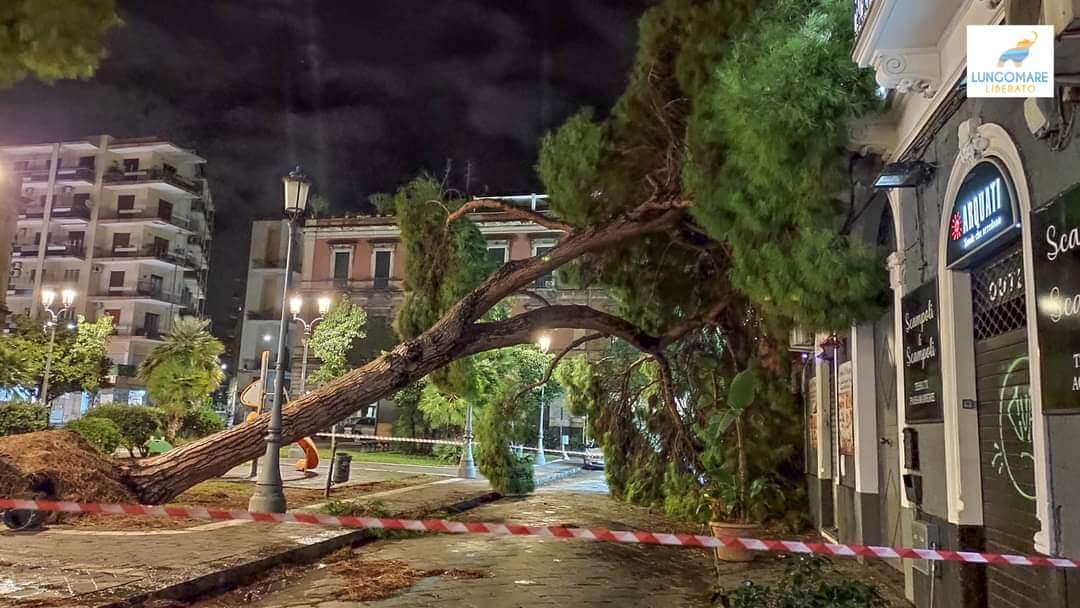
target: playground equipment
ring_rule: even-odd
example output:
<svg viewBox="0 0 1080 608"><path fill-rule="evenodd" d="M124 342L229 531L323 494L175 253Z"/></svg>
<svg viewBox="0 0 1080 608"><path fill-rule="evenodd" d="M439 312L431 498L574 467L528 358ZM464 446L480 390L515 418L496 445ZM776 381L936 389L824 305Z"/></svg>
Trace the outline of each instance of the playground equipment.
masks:
<svg viewBox="0 0 1080 608"><path fill-rule="evenodd" d="M265 394L261 378L257 378L241 392L239 399L242 404L254 410L246 416L246 421L251 421L260 415L263 398ZM296 444L304 453L305 457L296 461L294 468L298 471L314 470L318 467L320 460L316 445L311 437L305 437L298 440Z"/></svg>

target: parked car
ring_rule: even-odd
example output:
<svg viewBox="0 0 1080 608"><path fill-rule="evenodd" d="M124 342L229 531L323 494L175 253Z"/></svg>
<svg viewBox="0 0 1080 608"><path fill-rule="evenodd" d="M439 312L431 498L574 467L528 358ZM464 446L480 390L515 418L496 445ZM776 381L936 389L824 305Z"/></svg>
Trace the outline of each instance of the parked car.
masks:
<svg viewBox="0 0 1080 608"><path fill-rule="evenodd" d="M583 458L583 469L590 470L603 470L605 466L603 452L598 446L585 447L585 455Z"/></svg>

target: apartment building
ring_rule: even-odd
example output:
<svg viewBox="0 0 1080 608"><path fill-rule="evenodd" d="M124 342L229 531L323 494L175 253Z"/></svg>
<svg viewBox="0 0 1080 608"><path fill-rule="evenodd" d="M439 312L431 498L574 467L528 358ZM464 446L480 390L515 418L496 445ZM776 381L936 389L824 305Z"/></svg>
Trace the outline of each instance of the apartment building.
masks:
<svg viewBox="0 0 1080 608"><path fill-rule="evenodd" d="M177 315L203 313L214 209L203 171L205 160L192 151L158 138L119 139L103 135L81 140L0 147L8 172L17 183L16 200L17 217L11 252L10 276L6 291L7 307L15 314L40 315L40 295L44 288L74 288L78 294L70 315L84 315L91 320L110 315L116 331L107 351L115 365L113 385L101 394L102 401L142 403L146 396L133 378L135 366L160 342Z"/></svg>
<svg viewBox="0 0 1080 608"><path fill-rule="evenodd" d="M298 290L312 307L318 296L347 297L364 308L368 316L367 337L357 356L362 359L370 358L398 343L391 324L404 296L403 285L406 253L395 218L388 216L351 215L308 220L303 229L302 276ZM483 212L470 215L487 241L487 256L499 263L542 255L558 243L564 234L531 222L522 221L502 212ZM537 280L532 290L554 304L588 304L602 307L605 301L602 293L596 290L565 289L558 284L555 275L548 275ZM569 433L578 437L583 420L571 416L556 402L547 414L548 425L552 427L577 428ZM551 331L551 350L556 353L585 332L562 329ZM547 211L546 197L540 196L496 197L543 212ZM512 307L519 312L538 305L535 300L522 296L513 298ZM384 416L385 404L379 404L378 410L372 409L380 425L389 424L389 416ZM294 357L293 372L298 373L298 363ZM603 346L597 342L590 345L595 349ZM314 361L308 370L315 369Z"/></svg>
<svg viewBox="0 0 1080 608"><path fill-rule="evenodd" d="M249 259L243 307L242 325L235 367L236 386L240 391L259 376L261 355L265 351L269 351L270 370L276 365L277 343L285 275L285 261L289 230L287 220L259 220L252 223ZM293 353L299 353L298 345L303 334L302 327L291 326L288 336L286 360ZM300 277L296 261L300 253L294 244L294 260L291 285L299 285Z"/></svg>

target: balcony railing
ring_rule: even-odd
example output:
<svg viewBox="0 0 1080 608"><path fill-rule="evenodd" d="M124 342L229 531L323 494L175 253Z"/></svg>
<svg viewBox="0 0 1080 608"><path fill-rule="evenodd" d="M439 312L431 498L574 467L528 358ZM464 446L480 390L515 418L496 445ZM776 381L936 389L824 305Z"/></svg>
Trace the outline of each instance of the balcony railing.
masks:
<svg viewBox="0 0 1080 608"><path fill-rule="evenodd" d="M127 378L132 378L137 376L137 365L115 364L110 371L112 376Z"/></svg>
<svg viewBox="0 0 1080 608"><path fill-rule="evenodd" d="M115 184L120 183L163 182L188 192L197 196L202 194L202 189L197 183L173 172L156 167L144 170L132 171L127 171L114 167L105 172L103 179L106 183Z"/></svg>
<svg viewBox="0 0 1080 608"><path fill-rule="evenodd" d="M185 251L179 250L170 251L150 245L151 246L137 247L133 246L129 247L95 248L95 257L101 259L124 258L153 258L177 265L192 268L198 267L199 261Z"/></svg>
<svg viewBox="0 0 1080 608"><path fill-rule="evenodd" d="M856 38L859 37L868 18L872 7L876 0L854 0L854 14L853 25Z"/></svg>
<svg viewBox="0 0 1080 608"><path fill-rule="evenodd" d="M283 269L285 263L283 259L279 258L273 258L269 259L252 259L252 267L256 269Z"/></svg>
<svg viewBox="0 0 1080 608"><path fill-rule="evenodd" d="M134 329L132 335L149 339L158 340L162 340L163 332L158 328L153 328L139 327Z"/></svg>
<svg viewBox="0 0 1080 608"><path fill-rule="evenodd" d="M79 181L89 183L95 182L95 171L93 168L81 167L64 167L62 166L58 169L56 177L58 181ZM50 168L36 167L17 171L23 183L30 182L39 183L48 181L51 173Z"/></svg>
<svg viewBox="0 0 1080 608"><path fill-rule="evenodd" d="M141 208L122 208L114 211L105 212L101 215L101 219L106 220L139 220L162 221L186 230L192 230L193 223L190 219L172 215L167 217L151 211Z"/></svg>
<svg viewBox="0 0 1080 608"><path fill-rule="evenodd" d="M79 258L85 258L85 246L79 243L58 244L48 244L45 254L48 257L60 257L67 256ZM41 248L41 244L15 244L15 250L18 257L36 257L39 253Z"/></svg>
<svg viewBox="0 0 1080 608"><path fill-rule="evenodd" d="M281 309L263 309L261 310L247 310L245 314L248 319L253 320L279 320L281 317Z"/></svg>
<svg viewBox="0 0 1080 608"><path fill-rule="evenodd" d="M375 291L400 291L403 287L403 280L388 278L374 278L376 279L360 280L332 279L328 280L301 281L300 289L307 291L347 291L352 292Z"/></svg>
<svg viewBox="0 0 1080 608"><path fill-rule="evenodd" d="M61 201L54 203L50 216L51 219L77 219L89 221L90 216L90 209L83 205L72 202ZM43 219L44 215L44 207L40 205L24 206L19 213L19 219Z"/></svg>

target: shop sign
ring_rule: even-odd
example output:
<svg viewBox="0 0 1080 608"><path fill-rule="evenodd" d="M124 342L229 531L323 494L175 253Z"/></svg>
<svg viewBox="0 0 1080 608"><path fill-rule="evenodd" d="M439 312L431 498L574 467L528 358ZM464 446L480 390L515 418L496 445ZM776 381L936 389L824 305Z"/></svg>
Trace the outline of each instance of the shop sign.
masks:
<svg viewBox="0 0 1080 608"><path fill-rule="evenodd" d="M811 449L816 450L818 447L818 434L817 423L819 403L819 399L817 389L817 376L810 378L808 385L809 407L810 411L808 423Z"/></svg>
<svg viewBox="0 0 1080 608"><path fill-rule="evenodd" d="M936 281L932 280L913 291L902 299L902 328L903 332L906 421L910 423L942 420L940 339L938 325L939 304Z"/></svg>
<svg viewBox="0 0 1080 608"><path fill-rule="evenodd" d="M1043 411L1062 410L1080 411L1080 188L1075 188L1032 214L1033 261L1036 307L1036 323L1039 341L1039 361Z"/></svg>
<svg viewBox="0 0 1080 608"><path fill-rule="evenodd" d="M1011 184L995 161L988 160L979 163L967 174L954 201L948 229L948 240L946 248L946 266L951 268L965 261L973 254L1018 227Z"/></svg>
<svg viewBox="0 0 1080 608"><path fill-rule="evenodd" d="M839 439L839 453L842 455L855 456L854 433L853 404L852 362L848 361L840 365L838 371L838 393L837 397L838 407Z"/></svg>

